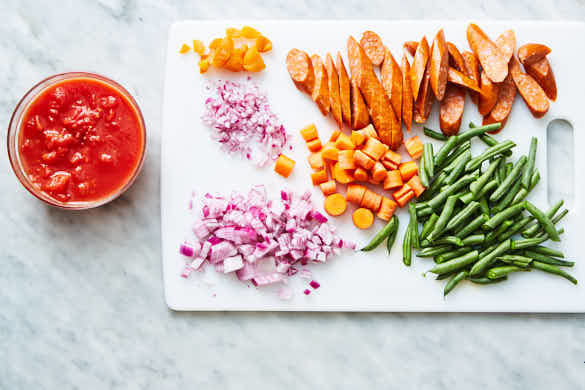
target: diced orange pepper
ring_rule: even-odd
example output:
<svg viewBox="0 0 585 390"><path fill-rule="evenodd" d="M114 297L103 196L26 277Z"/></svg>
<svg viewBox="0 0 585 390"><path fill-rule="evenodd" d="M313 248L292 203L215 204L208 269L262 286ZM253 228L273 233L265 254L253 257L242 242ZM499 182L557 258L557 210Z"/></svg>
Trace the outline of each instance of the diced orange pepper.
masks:
<svg viewBox="0 0 585 390"><path fill-rule="evenodd" d="M265 64L256 47L257 46L251 46L246 52L244 59L244 69L251 72L259 72L265 68Z"/></svg>
<svg viewBox="0 0 585 390"><path fill-rule="evenodd" d="M313 185L319 185L323 183L328 181L328 177L327 173L325 169L324 169L311 173L311 178Z"/></svg>
<svg viewBox="0 0 585 390"><path fill-rule="evenodd" d="M377 214L378 218L383 219L381 220L389 221L392 217L397 207L397 203L391 199L386 197L382 197L382 200L380 208Z"/></svg>
<svg viewBox="0 0 585 390"><path fill-rule="evenodd" d="M241 31L238 29L237 28L229 27L230 28L226 28L226 36L233 38L236 38L241 36Z"/></svg>
<svg viewBox="0 0 585 390"><path fill-rule="evenodd" d="M204 43L200 40L193 40L193 48L194 52L198 53L200 56L204 54L205 52L205 47Z"/></svg>
<svg viewBox="0 0 585 390"><path fill-rule="evenodd" d="M207 72L210 66L210 64L207 58L203 59L203 58L198 62L199 70L201 74Z"/></svg>
<svg viewBox="0 0 585 390"><path fill-rule="evenodd" d="M214 52L212 60L212 65L217 68L223 67L227 62L232 54L233 50L233 40L228 37L222 39L217 47L212 48Z"/></svg>
<svg viewBox="0 0 585 390"><path fill-rule="evenodd" d="M318 139L314 139L311 141L307 142L307 146L310 151L313 152L317 152L321 150L322 146L320 139L316 138Z"/></svg>
<svg viewBox="0 0 585 390"><path fill-rule="evenodd" d="M388 172L383 185L384 190L392 190L398 188L399 188L403 185L403 181L399 170L393 170Z"/></svg>
<svg viewBox="0 0 585 390"><path fill-rule="evenodd" d="M388 151L389 147L373 137L368 137L362 150L363 152L376 161L378 161Z"/></svg>
<svg viewBox="0 0 585 390"><path fill-rule="evenodd" d="M210 50L214 50L221 46L223 39L224 38L214 38L209 45Z"/></svg>
<svg viewBox="0 0 585 390"><path fill-rule="evenodd" d="M411 158L416 160L417 159L421 157L423 152L423 144L419 137L418 136L414 136L404 141L404 144L407 151Z"/></svg>
<svg viewBox="0 0 585 390"><path fill-rule="evenodd" d="M372 178L376 183L380 183L381 182L386 178L388 173L384 167L380 162L376 162L373 168L372 169Z"/></svg>
<svg viewBox="0 0 585 390"><path fill-rule="evenodd" d="M348 135L341 133L335 142L336 147L340 150L351 150L355 149L355 146Z"/></svg>
<svg viewBox="0 0 585 390"><path fill-rule="evenodd" d="M182 44L181 49L180 47L179 53L182 54L189 52L191 48L186 44Z"/></svg>
<svg viewBox="0 0 585 390"><path fill-rule="evenodd" d="M246 50L245 47L237 47L239 48L234 48L227 62L225 63L224 68L230 71L234 72L238 72L243 71L243 61Z"/></svg>
<svg viewBox="0 0 585 390"><path fill-rule="evenodd" d="M294 167L295 163L295 161L282 154L278 157L278 158L275 164L274 170L282 176L286 178L288 178L290 175Z"/></svg>
<svg viewBox="0 0 585 390"><path fill-rule="evenodd" d="M311 124L300 130L300 133L304 140L307 142L315 139L318 138L318 133L315 124Z"/></svg>
<svg viewBox="0 0 585 390"><path fill-rule="evenodd" d="M351 135L351 139L354 145L357 147L361 146L365 141L366 140L366 136L364 134L354 130Z"/></svg>
<svg viewBox="0 0 585 390"><path fill-rule="evenodd" d="M341 133L341 131L339 130L334 130L331 135L329 141L335 143L335 142L338 138Z"/></svg>
<svg viewBox="0 0 585 390"><path fill-rule="evenodd" d="M338 150L335 146L330 143L328 143L323 146L322 153L324 159L328 160L337 161L338 159Z"/></svg>
<svg viewBox="0 0 585 390"><path fill-rule="evenodd" d="M241 36L245 38L252 39L254 39L260 36L261 35L260 32L253 28L249 26L243 26L241 30Z"/></svg>
<svg viewBox="0 0 585 390"><path fill-rule="evenodd" d="M414 175L407 183L413 190L417 198L425 191L425 187L422 184L418 175Z"/></svg>
<svg viewBox="0 0 585 390"><path fill-rule="evenodd" d="M418 167L415 161L408 161L408 162L400 164L399 168L402 178L403 181L407 181L412 177L418 173Z"/></svg>
<svg viewBox="0 0 585 390"><path fill-rule="evenodd" d="M272 48L272 42L267 38L261 35L256 38L256 45L258 49L259 52L267 52L271 50Z"/></svg>
<svg viewBox="0 0 585 390"><path fill-rule="evenodd" d="M397 199L395 198L399 206L402 207L406 206L410 200L412 200L415 196L414 192L411 190L401 197Z"/></svg>
<svg viewBox="0 0 585 390"><path fill-rule="evenodd" d="M341 168L352 170L350 169L355 169L354 154L354 150L340 150L338 153L338 161Z"/></svg>
<svg viewBox="0 0 585 390"><path fill-rule="evenodd" d="M341 184L347 184L353 181L354 179L350 171L345 169L341 168L339 162L335 164L334 168L334 172L335 180Z"/></svg>
<svg viewBox="0 0 585 390"><path fill-rule="evenodd" d="M320 170L325 168L325 163L323 158L320 152L316 152L318 153L313 153L308 156L308 162L312 169L316 170Z"/></svg>
<svg viewBox="0 0 585 390"><path fill-rule="evenodd" d="M360 150L356 150L354 153L354 161L356 166L361 167L368 171L374 166L375 162L375 161Z"/></svg>
<svg viewBox="0 0 585 390"><path fill-rule="evenodd" d="M368 181L369 175L368 177L368 172L362 168L356 168L353 174L355 180L364 182L367 181Z"/></svg>

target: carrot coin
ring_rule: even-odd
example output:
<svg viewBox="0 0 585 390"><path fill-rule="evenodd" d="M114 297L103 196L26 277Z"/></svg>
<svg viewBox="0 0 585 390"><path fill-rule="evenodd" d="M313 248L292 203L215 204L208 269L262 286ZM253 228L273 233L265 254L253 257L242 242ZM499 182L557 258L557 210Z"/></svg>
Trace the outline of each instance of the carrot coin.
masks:
<svg viewBox="0 0 585 390"><path fill-rule="evenodd" d="M364 208L358 208L352 213L352 218L354 225L360 229L366 229L370 228L373 224L374 220L374 216L372 212L368 209Z"/></svg>
<svg viewBox="0 0 585 390"><path fill-rule="evenodd" d="M324 208L327 213L332 216L337 216L341 215L346 211L347 207L347 202L344 196L338 193L333 194L329 195L325 198L324 204Z"/></svg>

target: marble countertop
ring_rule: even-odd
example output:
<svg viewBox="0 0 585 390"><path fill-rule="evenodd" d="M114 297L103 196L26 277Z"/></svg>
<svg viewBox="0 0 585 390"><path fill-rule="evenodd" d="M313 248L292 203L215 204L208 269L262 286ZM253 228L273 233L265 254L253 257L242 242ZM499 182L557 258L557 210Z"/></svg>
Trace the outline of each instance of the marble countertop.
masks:
<svg viewBox="0 0 585 390"><path fill-rule="evenodd" d="M0 32L1 74L0 117L3 136L15 103L33 83L51 74L73 70L93 70L123 81L140 103L149 128L149 151L143 172L133 187L114 203L86 212L64 212L41 205L19 185L10 168L6 153L0 153L0 210L2 217L0 255L0 389L177 389L189 384L197 388L297 388L339 389L400 387L405 388L583 388L585 384L585 315L378 314L292 313L179 313L168 310L164 302L161 275L159 197L161 103L165 46L169 24L176 20L202 18L357 18L510 19L585 20L584 1L472 1L428 2L423 0L362 2L347 0L313 2L267 1L226 2L112 0L48 2L29 0L2 0Z"/></svg>

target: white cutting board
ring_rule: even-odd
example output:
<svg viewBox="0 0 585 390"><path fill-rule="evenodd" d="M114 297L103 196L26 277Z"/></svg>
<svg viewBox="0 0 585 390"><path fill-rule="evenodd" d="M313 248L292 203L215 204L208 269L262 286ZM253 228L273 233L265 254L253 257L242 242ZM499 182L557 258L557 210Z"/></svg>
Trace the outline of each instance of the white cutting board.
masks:
<svg viewBox="0 0 585 390"><path fill-rule="evenodd" d="M430 43L439 28L444 28L447 40L453 42L462 50L468 50L465 32L468 21L247 21L190 21L172 24L169 36L164 95L161 182L162 244L165 293L167 304L175 310L339 311L554 312L585 312L585 260L582 256L584 226L583 191L585 110L582 102L585 89L582 67L585 57L585 24L568 22L479 22L480 26L494 39L505 29L514 28L519 45L530 42L545 43L553 49L549 58L555 73L560 96L543 119L533 119L521 98L517 96L508 124L497 139L510 138L518 144L514 154L527 153L530 136L538 136L539 142L537 165L543 179L529 198L542 209L548 209L547 177L565 172L547 172L546 128L551 120L562 117L574 126L575 167L574 200L570 206L570 213L561 224L566 230L560 246L576 265L570 272L582 282L576 286L559 277L539 272L512 274L506 283L480 287L465 281L444 300L442 293L444 282L435 281L433 275L421 276L433 264L431 259L414 258L412 267L405 267L402 262L401 240L408 218L406 210L399 211L401 230L392 254L388 257L383 246L370 253L345 253L328 263L309 266L321 287L307 297L301 292L307 287L307 281L295 276L289 284L295 293L290 302L279 299L273 286L258 288L240 282L232 275L217 274L211 266L204 273L194 272L188 280L180 277L184 262L178 252L178 246L189 233L188 201L192 191L229 194L234 189L247 192L251 185L265 184L272 198L277 198L281 188L288 187L298 192L312 189L314 202L321 208L323 199L318 187L312 187L309 179L310 169L306 161L308 152L298 130L310 123L315 122L322 139L327 139L336 125L331 117L323 117L308 96L299 92L293 85L286 70L285 60L288 50L294 47L323 56L328 52L341 52L347 65L346 40L350 34L359 39L363 31L369 29L377 32L400 62L403 41L418 40L425 34ZM209 129L199 120L204 104L203 85L218 78L240 79L249 75L219 72L214 69L203 75L198 72L196 56L192 53L181 55L177 52L182 43L201 38L206 43L223 34L226 27L240 27L246 24L254 26L273 41L273 50L263 55L266 65L264 72L250 75L267 94L272 108L293 136L293 151L289 154L297 163L291 176L285 179L275 174L271 165L259 170L247 162L224 154L210 137ZM351 208L343 217L331 219L344 237L363 244L384 224L379 219L368 232L358 231L351 222ZM477 110L468 99L462 129L471 121L482 122ZM438 130L437 105L426 125ZM416 125L411 135L418 135L426 142L421 126ZM477 139L474 143L476 152L484 147Z"/></svg>

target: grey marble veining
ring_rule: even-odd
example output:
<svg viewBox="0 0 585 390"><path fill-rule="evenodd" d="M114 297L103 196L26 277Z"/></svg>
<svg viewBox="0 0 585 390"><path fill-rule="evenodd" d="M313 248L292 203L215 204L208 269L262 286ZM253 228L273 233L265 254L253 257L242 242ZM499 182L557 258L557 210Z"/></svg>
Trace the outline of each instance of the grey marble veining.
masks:
<svg viewBox="0 0 585 390"><path fill-rule="evenodd" d="M174 313L163 302L160 255L159 180L161 105L165 46L168 26L175 20L191 18L306 18L561 19L584 20L584 1L424 1L242 1L140 1L136 0L68 1L1 0L0 33L0 88L0 120L3 139L10 115L18 99L35 82L51 74L71 70L93 70L119 80L135 95L143 111L149 128L148 155L143 172L131 190L112 204L87 212L64 212L46 207L33 199L17 182L10 169L6 153L0 153L0 261L0 389L161 389L198 388L236 389L254 386L261 389L288 388L350 389L361 388L451 388L572 389L585 388L585 316L579 315L361 314L245 313Z"/></svg>

